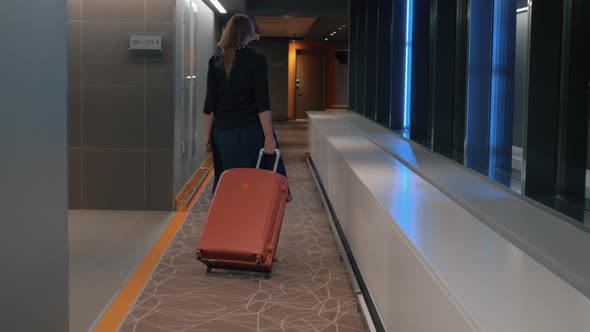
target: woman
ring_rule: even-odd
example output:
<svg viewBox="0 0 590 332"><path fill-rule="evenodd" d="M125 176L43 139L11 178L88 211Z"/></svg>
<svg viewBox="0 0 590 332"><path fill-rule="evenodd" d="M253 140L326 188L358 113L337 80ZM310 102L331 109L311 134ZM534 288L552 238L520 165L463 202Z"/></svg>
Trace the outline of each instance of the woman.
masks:
<svg viewBox="0 0 590 332"><path fill-rule="evenodd" d="M265 57L246 46L251 40L258 40L253 22L247 15L237 14L230 19L225 28L218 46L221 48L221 53L210 58L207 82L207 92L204 109L205 117L205 134L206 150L213 153L215 177L213 191L215 191L221 174L226 170L234 168L252 168L256 166L260 148L264 149L265 154L272 155L278 147L272 125L271 111L268 84L267 63ZM272 168L275 156L264 156L261 168ZM285 164L280 160L277 171L286 176ZM287 200L291 200L290 194Z"/></svg>

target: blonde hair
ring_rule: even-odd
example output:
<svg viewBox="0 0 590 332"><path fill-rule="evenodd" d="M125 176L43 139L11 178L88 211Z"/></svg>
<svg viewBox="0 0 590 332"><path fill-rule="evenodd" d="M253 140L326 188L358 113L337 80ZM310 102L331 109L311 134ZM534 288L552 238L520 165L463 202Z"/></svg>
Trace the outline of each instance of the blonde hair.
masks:
<svg viewBox="0 0 590 332"><path fill-rule="evenodd" d="M251 18L244 14L236 14L229 20L224 29L218 45L221 49L222 53L222 60L226 75L226 77L229 77L235 66L236 58L236 49L244 45L249 37L253 35L255 31L254 23Z"/></svg>

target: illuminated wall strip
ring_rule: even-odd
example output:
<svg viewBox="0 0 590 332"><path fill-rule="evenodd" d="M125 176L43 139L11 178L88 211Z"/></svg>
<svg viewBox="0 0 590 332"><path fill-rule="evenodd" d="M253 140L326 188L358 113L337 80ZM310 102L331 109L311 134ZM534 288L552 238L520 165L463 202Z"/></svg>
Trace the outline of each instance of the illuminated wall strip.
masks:
<svg viewBox="0 0 590 332"><path fill-rule="evenodd" d="M494 10L492 28L492 47L491 76L490 107L489 130L489 151L488 176L493 178L495 174L496 164L496 151L498 143L498 118L500 110L499 100L501 91L498 90L502 79L500 71L502 70L500 61L501 53L502 34L499 31L503 28L500 26L501 18L498 12L498 1L494 1Z"/></svg>
<svg viewBox="0 0 590 332"><path fill-rule="evenodd" d="M413 5L413 0L407 0L406 23L406 38L405 42L406 46L405 53L405 87L404 102L403 127L406 129L410 127L411 94L411 76L412 54L412 45Z"/></svg>
<svg viewBox="0 0 590 332"><path fill-rule="evenodd" d="M492 48L492 63L490 112L489 163L490 170L489 176L494 176L499 171L504 174L511 175L512 161L512 137L514 97L514 79L515 43L516 27L515 2L494 1Z"/></svg>

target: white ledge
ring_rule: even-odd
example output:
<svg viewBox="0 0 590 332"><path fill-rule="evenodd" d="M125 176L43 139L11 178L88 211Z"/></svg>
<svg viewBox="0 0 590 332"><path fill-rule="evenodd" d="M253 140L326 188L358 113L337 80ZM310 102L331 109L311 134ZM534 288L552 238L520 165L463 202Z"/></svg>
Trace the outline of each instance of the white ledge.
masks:
<svg viewBox="0 0 590 332"><path fill-rule="evenodd" d="M359 129L354 115L343 113L323 113L309 112L310 152L370 293L385 326L390 331L516 331L523 332L590 331L590 300L579 291L492 229L430 183L423 179L375 143L373 139L386 139L383 132L374 131L366 124ZM463 187L464 190L473 192L479 199L493 204L512 198L484 187ZM410 163L422 163L408 150L403 156ZM447 183L461 183L462 179L448 174Z"/></svg>

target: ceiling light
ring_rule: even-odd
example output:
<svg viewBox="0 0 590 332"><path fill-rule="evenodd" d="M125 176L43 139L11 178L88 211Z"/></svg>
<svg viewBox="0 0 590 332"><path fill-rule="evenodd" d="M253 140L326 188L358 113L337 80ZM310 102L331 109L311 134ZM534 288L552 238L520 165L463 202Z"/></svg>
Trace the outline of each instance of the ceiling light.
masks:
<svg viewBox="0 0 590 332"><path fill-rule="evenodd" d="M334 31L333 34L336 34L338 32Z"/></svg>
<svg viewBox="0 0 590 332"><path fill-rule="evenodd" d="M342 28L345 28L346 26L347 25L342 25Z"/></svg>
<svg viewBox="0 0 590 332"><path fill-rule="evenodd" d="M224 14L228 13L218 0L209 0L213 6L217 9L219 13Z"/></svg>
<svg viewBox="0 0 590 332"><path fill-rule="evenodd" d="M325 38L325 41L328 41L328 38Z"/></svg>
<svg viewBox="0 0 590 332"><path fill-rule="evenodd" d="M338 30L342 30L341 26L339 29L338 27Z"/></svg>

